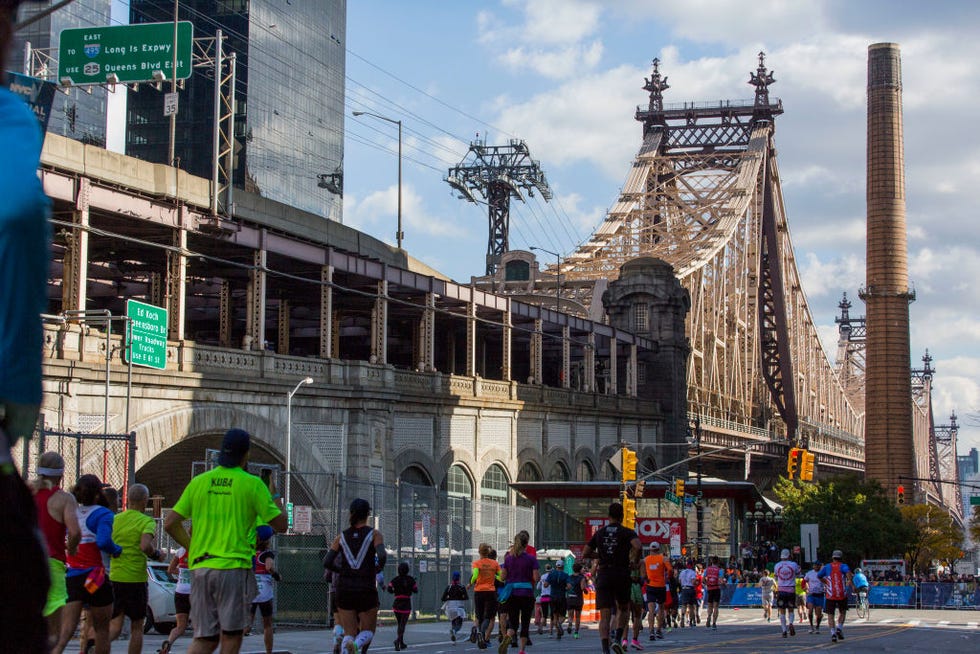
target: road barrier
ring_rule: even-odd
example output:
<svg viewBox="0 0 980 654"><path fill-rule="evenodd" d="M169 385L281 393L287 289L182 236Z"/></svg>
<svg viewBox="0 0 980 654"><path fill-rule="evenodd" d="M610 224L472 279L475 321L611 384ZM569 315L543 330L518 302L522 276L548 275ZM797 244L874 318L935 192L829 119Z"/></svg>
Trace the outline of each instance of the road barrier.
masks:
<svg viewBox="0 0 980 654"><path fill-rule="evenodd" d="M980 606L980 585L975 582L942 583L937 582L925 582L918 584L882 583L872 584L869 590L869 604L873 607L900 607L934 609L975 609ZM731 607L762 607L761 589L757 585L740 583L723 586L722 591L721 605ZM849 603L854 604L854 594L848 592Z"/></svg>

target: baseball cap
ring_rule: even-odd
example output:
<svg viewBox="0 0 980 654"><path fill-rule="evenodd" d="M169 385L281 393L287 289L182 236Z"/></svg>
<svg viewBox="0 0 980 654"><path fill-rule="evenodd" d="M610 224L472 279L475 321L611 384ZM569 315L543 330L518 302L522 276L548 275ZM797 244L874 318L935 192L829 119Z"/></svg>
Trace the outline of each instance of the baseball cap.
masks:
<svg viewBox="0 0 980 654"><path fill-rule="evenodd" d="M266 541L270 539L274 534L274 530L268 525L262 525L256 528L256 536L258 541Z"/></svg>
<svg viewBox="0 0 980 654"><path fill-rule="evenodd" d="M459 581L461 577L460 571L456 570L452 572L452 579L455 581Z"/></svg>
<svg viewBox="0 0 980 654"><path fill-rule="evenodd" d="M563 568L564 564L565 563L561 560L558 560L555 565L556 568Z"/></svg>
<svg viewBox="0 0 980 654"><path fill-rule="evenodd" d="M783 549L780 555L781 559L789 559L790 557L790 553L789 549Z"/></svg>
<svg viewBox="0 0 980 654"><path fill-rule="evenodd" d="M660 550L661 547L659 542L653 541L650 545L650 550Z"/></svg>
<svg viewBox="0 0 980 654"><path fill-rule="evenodd" d="M223 467L236 467L240 466L244 454L248 452L250 448L250 436L248 432L239 428L232 428L227 431L224 436L220 453L218 459L218 464Z"/></svg>
<svg viewBox="0 0 980 654"><path fill-rule="evenodd" d="M842 551L838 549L832 552L832 558L835 559L841 559L842 557Z"/></svg>

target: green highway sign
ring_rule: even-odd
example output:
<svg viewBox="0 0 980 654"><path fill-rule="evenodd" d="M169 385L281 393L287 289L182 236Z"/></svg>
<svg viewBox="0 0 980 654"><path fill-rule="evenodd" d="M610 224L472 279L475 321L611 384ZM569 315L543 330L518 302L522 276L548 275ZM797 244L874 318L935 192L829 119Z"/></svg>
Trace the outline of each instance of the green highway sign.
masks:
<svg viewBox="0 0 980 654"><path fill-rule="evenodd" d="M973 506L980 505L980 495L972 495L970 498L970 505Z"/></svg>
<svg viewBox="0 0 980 654"><path fill-rule="evenodd" d="M166 368L168 323L167 316L167 310L156 306L133 300L127 300L127 316L130 320L130 358L132 364L159 369Z"/></svg>
<svg viewBox="0 0 980 654"><path fill-rule="evenodd" d="M59 61L59 80L70 80L74 85L107 83L107 75L114 74L119 83L157 81L153 75L158 70L169 81L172 77L174 54L174 26L172 22L69 29L60 32ZM177 48L177 79L187 79L192 73L193 24L182 20L178 23Z"/></svg>

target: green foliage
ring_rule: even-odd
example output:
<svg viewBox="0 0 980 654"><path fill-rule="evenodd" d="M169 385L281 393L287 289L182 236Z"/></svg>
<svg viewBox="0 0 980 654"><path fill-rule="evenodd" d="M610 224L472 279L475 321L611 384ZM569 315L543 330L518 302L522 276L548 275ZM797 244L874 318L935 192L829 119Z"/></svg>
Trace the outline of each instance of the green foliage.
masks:
<svg viewBox="0 0 980 654"><path fill-rule="evenodd" d="M798 543L801 524L814 523L819 524L819 541L818 556L821 561L828 561L834 549L842 549L846 563L857 565L862 558L885 558L903 556L913 535L911 526L904 521L897 507L890 500L878 481L865 481L856 476L846 476L810 483L800 484L782 477L775 486L775 494L783 506L784 524L780 546L789 547Z"/></svg>
<svg viewBox="0 0 980 654"><path fill-rule="evenodd" d="M934 561L938 561L950 566L960 555L963 536L963 531L953 520L948 512L934 505L920 504L903 506L901 512L904 520L915 536L907 544L906 557L914 572L926 573Z"/></svg>
<svg viewBox="0 0 980 654"><path fill-rule="evenodd" d="M974 505L972 508L972 517L969 523L969 528L971 539L974 544L980 544L980 505Z"/></svg>

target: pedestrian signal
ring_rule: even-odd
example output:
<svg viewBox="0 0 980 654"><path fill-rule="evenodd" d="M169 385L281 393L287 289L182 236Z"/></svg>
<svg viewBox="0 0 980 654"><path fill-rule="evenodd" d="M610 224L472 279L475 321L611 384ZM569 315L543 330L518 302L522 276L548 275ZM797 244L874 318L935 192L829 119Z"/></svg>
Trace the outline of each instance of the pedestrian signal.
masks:
<svg viewBox="0 0 980 654"><path fill-rule="evenodd" d="M622 523L626 528L634 529L636 522L636 501L628 498L623 500L624 517Z"/></svg>
<svg viewBox="0 0 980 654"><path fill-rule="evenodd" d="M641 480L636 482L634 493L634 497L642 497L644 493L645 487L645 481Z"/></svg>
<svg viewBox="0 0 980 654"><path fill-rule="evenodd" d="M800 464L801 454L804 450L797 448L790 448L787 464L788 479L792 480L797 478L800 470Z"/></svg>
<svg viewBox="0 0 980 654"><path fill-rule="evenodd" d="M622 450L622 482L627 482L636 480L637 474L637 456L636 452L624 447Z"/></svg>

